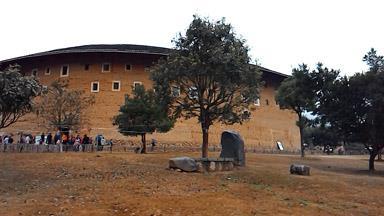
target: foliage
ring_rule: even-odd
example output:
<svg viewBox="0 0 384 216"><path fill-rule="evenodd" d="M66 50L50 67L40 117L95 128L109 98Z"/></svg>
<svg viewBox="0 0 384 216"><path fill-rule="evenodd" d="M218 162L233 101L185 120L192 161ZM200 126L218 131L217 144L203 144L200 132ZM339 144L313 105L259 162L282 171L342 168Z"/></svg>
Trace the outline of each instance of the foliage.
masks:
<svg viewBox="0 0 384 216"><path fill-rule="evenodd" d="M156 91L162 97L162 101L170 108L171 114L175 117L183 117L186 119L197 117L202 129L203 137L202 156L207 158L208 140L208 131L210 126L215 122L220 122L226 124L240 123L249 118L249 112L244 112L248 106L258 98L260 82L260 73L255 65L250 65L250 58L248 54L249 49L245 44L245 40L237 38L230 24L226 24L224 19L214 22L212 22L205 18L195 17L184 35L180 35L174 40L175 48L166 59L162 59L158 63L151 71L152 77Z"/></svg>
<svg viewBox="0 0 384 216"><path fill-rule="evenodd" d="M88 118L86 111L89 106L93 105L95 101L93 96L84 95L84 91L78 90L72 90L68 88L68 82L64 81L56 80L49 86L46 94L42 95L41 99L36 106L36 112L41 121L40 122L50 129L71 130L76 130L87 124Z"/></svg>
<svg viewBox="0 0 384 216"><path fill-rule="evenodd" d="M321 125L313 125L315 126L305 127L303 131L303 138L306 144L309 144L315 146L336 146L338 143L338 137L336 133L329 126Z"/></svg>
<svg viewBox="0 0 384 216"><path fill-rule="evenodd" d="M358 74L351 78L359 92L363 97L358 102L361 107L361 114L357 116L357 120L360 124L361 128L359 135L363 142L366 143L367 148L370 152L370 158L369 169L374 171L374 159L377 155L384 147L384 88L383 90L384 82L384 60L383 56L378 56L375 50L371 49L363 59L369 67L369 71L364 74Z"/></svg>
<svg viewBox="0 0 384 216"><path fill-rule="evenodd" d="M33 99L39 95L42 91L42 87L37 80L33 77L24 76L19 73L20 69L19 65L12 65L4 70L0 71L0 129L5 128L16 122L20 117L24 116L28 112L32 111L33 105Z"/></svg>
<svg viewBox="0 0 384 216"><path fill-rule="evenodd" d="M306 124L306 117L303 115L308 111L314 110L315 104L315 98L314 83L311 77L309 69L304 63L297 68L294 68L292 72L292 76L284 80L281 84L277 91L276 99L281 109L290 109L294 111L298 116L298 120L297 124L299 128L300 132L301 148L301 156L304 157L304 149L303 130Z"/></svg>
<svg viewBox="0 0 384 216"><path fill-rule="evenodd" d="M127 136L135 136L140 135L142 138L142 143L143 147L141 153L146 153L145 137L146 133L161 132L167 132L172 128L174 124L174 120L168 117L167 109L158 101L159 97L156 97L153 90L145 90L144 86L140 85L141 86L136 86L133 90L133 98L127 95L124 104L120 108L120 114L114 117L114 124L118 126L119 132Z"/></svg>
<svg viewBox="0 0 384 216"><path fill-rule="evenodd" d="M337 73L329 72L325 75L329 78L328 85L318 85L317 106L316 112L320 120L324 123L329 124L333 131L337 133L344 142L355 142L364 143L370 154L369 169L374 171L374 159L377 155L384 147L384 88L384 60L383 56L378 56L375 50L371 49L363 59L370 68L366 73L358 73L350 77L339 77ZM314 76L314 79L322 80L321 76Z"/></svg>

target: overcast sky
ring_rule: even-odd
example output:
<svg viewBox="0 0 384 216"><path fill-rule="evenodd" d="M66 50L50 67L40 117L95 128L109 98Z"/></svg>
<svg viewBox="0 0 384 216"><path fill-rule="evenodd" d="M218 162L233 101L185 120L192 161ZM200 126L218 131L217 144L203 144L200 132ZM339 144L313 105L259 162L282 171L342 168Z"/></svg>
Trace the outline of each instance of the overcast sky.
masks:
<svg viewBox="0 0 384 216"><path fill-rule="evenodd" d="M257 0L251 1L239 0L233 1L217 0L142 0L138 1L118 0L55 0L0 0L0 7L1 32L0 37L0 60L38 52L71 46L90 44L113 44L117 43L138 44L168 47L173 47L171 40L180 32L185 32L194 14L213 19L219 19L224 16L227 22L232 24L236 33L247 40L247 44L251 49L251 57L259 61L262 66L284 73L290 74L293 67L301 63L308 63L312 69L319 60L329 67L339 69L345 74L351 74L367 69L362 61L363 55L372 47L378 50L379 54L384 54L384 1L366 0L344 0Z"/></svg>

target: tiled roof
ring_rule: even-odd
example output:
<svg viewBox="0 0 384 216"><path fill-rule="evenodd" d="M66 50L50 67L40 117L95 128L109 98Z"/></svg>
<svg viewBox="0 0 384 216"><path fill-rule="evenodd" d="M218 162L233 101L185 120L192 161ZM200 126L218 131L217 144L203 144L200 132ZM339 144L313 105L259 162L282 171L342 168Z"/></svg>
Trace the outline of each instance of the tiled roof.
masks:
<svg viewBox="0 0 384 216"><path fill-rule="evenodd" d="M58 54L75 53L122 53L143 54L166 55L170 53L171 49L167 48L151 46L144 45L122 44L96 44L92 45L85 45L65 48L52 50L51 51L41 52L33 54L22 56L0 61L0 65L2 63L13 62L19 60L36 57L54 55ZM260 70L263 72L271 73L279 76L286 77L290 76L279 72L278 72L259 66Z"/></svg>
<svg viewBox="0 0 384 216"><path fill-rule="evenodd" d="M90 52L97 53L101 52L110 53L123 53L144 54L148 54L167 55L170 51L170 49L161 47L149 46L142 45L122 44L97 44L95 45L87 45L71 47L59 49L43 52L22 56L6 60L0 61L0 63L4 63L12 61L24 59L29 58L44 56L59 54L72 53L92 53Z"/></svg>

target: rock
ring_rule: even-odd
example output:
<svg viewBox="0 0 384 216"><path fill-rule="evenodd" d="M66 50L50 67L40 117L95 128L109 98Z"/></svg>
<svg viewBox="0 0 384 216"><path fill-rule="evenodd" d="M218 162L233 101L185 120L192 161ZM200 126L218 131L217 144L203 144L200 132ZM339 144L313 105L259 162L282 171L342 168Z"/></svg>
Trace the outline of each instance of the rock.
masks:
<svg viewBox="0 0 384 216"><path fill-rule="evenodd" d="M293 164L290 167L290 172L291 174L304 175L309 176L310 174L310 167L305 165Z"/></svg>
<svg viewBox="0 0 384 216"><path fill-rule="evenodd" d="M177 158L173 158L169 159L169 168L176 169L181 169L179 170L190 172L197 171L197 165L196 161L192 158L188 157L175 157Z"/></svg>
<svg viewBox="0 0 384 216"><path fill-rule="evenodd" d="M225 132L224 130L221 136L221 142L222 150L220 156L220 158L233 158L234 160L234 165L239 166L245 166L245 157L244 142L242 138L238 132L226 130Z"/></svg>

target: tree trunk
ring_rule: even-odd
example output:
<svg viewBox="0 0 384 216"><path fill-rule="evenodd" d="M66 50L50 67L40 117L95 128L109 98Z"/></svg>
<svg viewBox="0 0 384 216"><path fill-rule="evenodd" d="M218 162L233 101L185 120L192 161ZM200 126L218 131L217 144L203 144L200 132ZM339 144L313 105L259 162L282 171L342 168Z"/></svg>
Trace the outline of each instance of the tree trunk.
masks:
<svg viewBox="0 0 384 216"><path fill-rule="evenodd" d="M300 127L300 136L301 150L301 157L304 158L305 156L305 151L303 150L305 150L303 137L302 133L303 129L304 128Z"/></svg>
<svg viewBox="0 0 384 216"><path fill-rule="evenodd" d="M144 132L142 135L141 133L142 148L140 153L143 154L147 153L146 148L146 135Z"/></svg>
<svg viewBox="0 0 384 216"><path fill-rule="evenodd" d="M303 133L303 129L304 125L303 124L301 114L299 117L299 128L300 136L301 152L301 156L303 159L305 155L304 148L304 142Z"/></svg>
<svg viewBox="0 0 384 216"><path fill-rule="evenodd" d="M371 172L375 170L374 165L375 158L377 154L377 152L373 151L370 152L369 165L369 171L371 171Z"/></svg>
<svg viewBox="0 0 384 216"><path fill-rule="evenodd" d="M208 156L208 134L209 136L208 129L206 128L202 128L203 136L202 152L202 158L207 158Z"/></svg>
<svg viewBox="0 0 384 216"><path fill-rule="evenodd" d="M202 158L207 158L208 156L208 141L210 121L208 114L206 110L202 109L201 112L201 118L200 116L202 131L203 135L202 152Z"/></svg>

